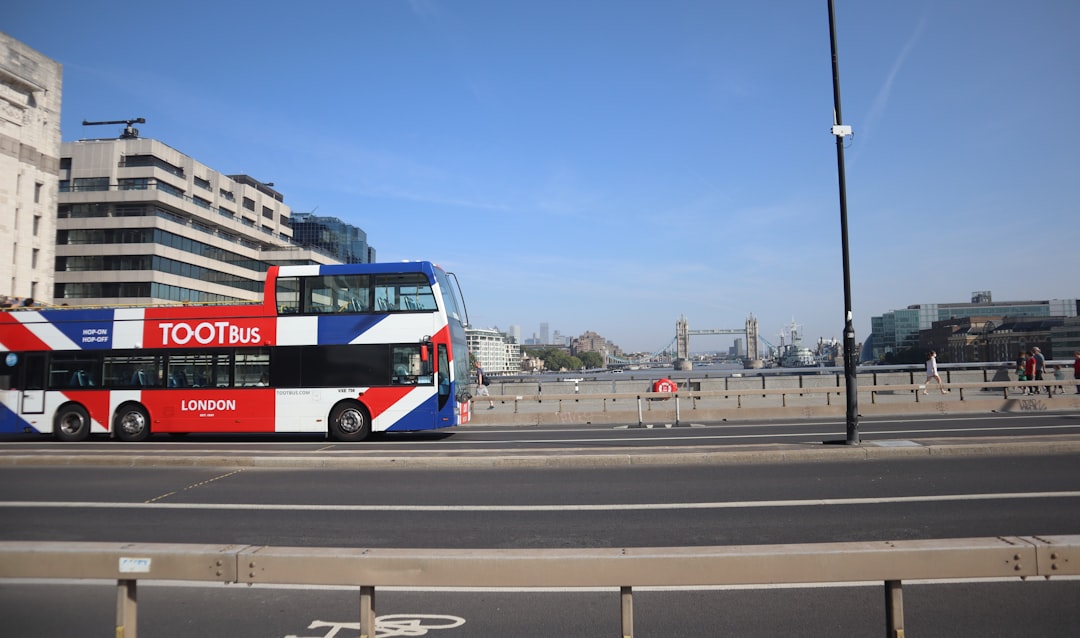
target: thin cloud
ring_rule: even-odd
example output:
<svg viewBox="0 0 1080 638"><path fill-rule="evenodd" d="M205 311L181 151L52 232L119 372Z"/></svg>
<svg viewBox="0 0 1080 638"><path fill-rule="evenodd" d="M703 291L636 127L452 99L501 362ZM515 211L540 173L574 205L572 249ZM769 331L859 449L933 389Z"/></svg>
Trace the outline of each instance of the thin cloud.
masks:
<svg viewBox="0 0 1080 638"><path fill-rule="evenodd" d="M925 28L927 20L925 11L921 17L914 31L905 43L890 70L883 85L874 98L866 118L862 138L868 138L885 112L894 83L907 58L920 38Z"/></svg>
<svg viewBox="0 0 1080 638"><path fill-rule="evenodd" d="M442 14L442 7L436 2L432 0L409 0L409 6L414 15L424 20L429 20L437 18Z"/></svg>

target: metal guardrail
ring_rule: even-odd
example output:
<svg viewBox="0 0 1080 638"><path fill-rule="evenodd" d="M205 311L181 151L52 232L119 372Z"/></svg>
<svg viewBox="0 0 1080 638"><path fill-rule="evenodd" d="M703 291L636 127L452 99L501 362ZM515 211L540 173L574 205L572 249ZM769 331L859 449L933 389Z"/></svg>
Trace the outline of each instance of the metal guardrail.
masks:
<svg viewBox="0 0 1080 638"><path fill-rule="evenodd" d="M622 637L633 638L633 587L838 583L875 581L884 583L887 636L902 638L904 632L902 581L976 578L1080 576L1080 535L1071 535L772 545L647 548L515 549L380 549L133 543L0 542L0 578L71 579L113 579L117 581L116 638L136 638L138 580L177 580L253 584L326 585L356 586L359 590L361 637L375 637L375 587L457 587L542 588L546 587L619 588Z"/></svg>
<svg viewBox="0 0 1080 638"><path fill-rule="evenodd" d="M631 421L636 411L638 425L644 424L646 413L661 410L679 425L685 413L698 413L699 418L738 417L755 409L842 409L845 404L845 387L767 387L712 390L680 390L672 392L594 392L547 394L493 394L473 399L475 406L489 400L499 404L512 406L514 415L547 413L553 422L566 422L573 420L559 415L583 414ZM1045 380L1041 381L976 381L943 384L949 402L970 403L977 401L1028 401L1059 398L1060 408L1080 407L1080 395L1075 394L1075 383ZM899 406L907 411L921 403L936 401L940 389L936 383L903 383L858 387L862 406ZM1021 389L1042 389L1053 386L1053 395L1026 396ZM474 407L473 420L478 421L487 415ZM505 419L505 412L491 413L495 419ZM942 406L936 404L930 411L939 411ZM1066 389L1057 391L1059 385Z"/></svg>

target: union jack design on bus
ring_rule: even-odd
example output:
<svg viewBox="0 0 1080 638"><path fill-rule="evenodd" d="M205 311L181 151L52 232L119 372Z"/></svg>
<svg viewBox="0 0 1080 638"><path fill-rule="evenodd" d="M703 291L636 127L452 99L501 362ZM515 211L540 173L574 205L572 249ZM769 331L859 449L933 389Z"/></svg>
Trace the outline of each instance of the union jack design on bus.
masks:
<svg viewBox="0 0 1080 638"><path fill-rule="evenodd" d="M95 309L21 309L0 313L0 432L53 433L59 440L78 441L92 434L108 434L124 441L144 440L150 433L245 432L321 433L345 441L362 440L373 432L414 431L454 426L469 421L468 370L464 306L447 273L429 261L405 263L270 267L262 302L252 304Z"/></svg>

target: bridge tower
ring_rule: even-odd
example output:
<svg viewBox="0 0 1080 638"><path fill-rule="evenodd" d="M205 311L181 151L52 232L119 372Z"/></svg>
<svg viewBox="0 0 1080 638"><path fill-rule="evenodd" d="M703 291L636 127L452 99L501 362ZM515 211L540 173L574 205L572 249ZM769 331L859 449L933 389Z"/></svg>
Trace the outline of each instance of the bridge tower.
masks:
<svg viewBox="0 0 1080 638"><path fill-rule="evenodd" d="M746 337L747 357L748 362L752 365L756 361L761 361L758 331L758 323L756 318L751 313L747 318L745 326Z"/></svg>
<svg viewBox="0 0 1080 638"><path fill-rule="evenodd" d="M676 324L676 356L673 362L673 370L688 370L692 369L692 363L689 356L689 332L688 321L683 314Z"/></svg>

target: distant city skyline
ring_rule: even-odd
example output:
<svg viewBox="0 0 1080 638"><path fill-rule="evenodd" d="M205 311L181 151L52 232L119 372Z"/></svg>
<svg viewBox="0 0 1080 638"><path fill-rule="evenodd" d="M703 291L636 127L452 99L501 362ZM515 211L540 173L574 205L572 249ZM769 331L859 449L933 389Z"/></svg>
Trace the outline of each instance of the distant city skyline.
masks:
<svg viewBox="0 0 1080 638"><path fill-rule="evenodd" d="M71 0L40 0L7 6L2 31L63 65L62 140L101 136L81 122L143 117L139 132L221 171L275 183L293 211L315 211L363 229L383 261L427 258L458 274L473 325L527 324L539 317L568 336L594 330L628 351L652 351L668 342L680 315L695 329L739 327L753 313L770 341L793 319L802 325L805 342L841 337L844 321L831 63L826 2L776 0L768 5L720 0L508 3L495 0L425 0L269 5L253 12L247 4L192 0L182 6L121 0L93 6ZM845 141L854 323L858 342L869 337L871 317L912 304L963 301L972 291L992 289L999 300L1080 298L1071 259L1080 240L1080 84L1073 79L1080 56L1080 2L915 1L903 3L837 2L836 23L844 121L855 133ZM731 337L694 338L692 348L727 349Z"/></svg>
<svg viewBox="0 0 1080 638"><path fill-rule="evenodd" d="M1031 310L1025 307L1010 313L1009 307L1031 302L1061 302L1050 306L1052 316L1076 316L1076 308L1070 313L1064 306L1075 306L1079 297L1056 297L1044 300L1026 299L1002 299L995 297L992 290L970 291L968 298L941 302L914 301L897 306L871 317L875 319L904 312L920 314L918 310L910 311L911 307L921 307L924 315L929 311L937 312L939 306L946 309L955 308L949 312L954 315L962 311L965 316L999 315L1016 317L1029 316ZM693 353L733 351L745 352L745 338L737 335L694 335L691 344ZM793 319L774 334L762 333L762 337L772 345L790 344L792 328L797 329L803 345L812 345L821 342L841 341L833 338L806 336L802 324ZM549 341L541 341L542 331L550 328L549 322L538 322L541 331L532 333L532 337L522 341L520 337L520 324L512 324L511 329L503 332L517 338L519 343L529 345L531 341L546 345L555 345L562 332L554 330ZM608 338L602 329L588 328L580 333L565 336L564 340L568 342L590 330ZM718 345L698 348L694 346L700 342L713 342L724 344L725 340L730 340L730 345ZM738 329L730 326L724 327L719 326L697 327L691 329ZM631 351L612 340L626 352L654 352L661 348ZM930 319L923 316L923 328L928 328ZM864 342L871 334L856 339L858 343ZM674 325L670 338L674 340ZM985 304L985 310L978 309Z"/></svg>

